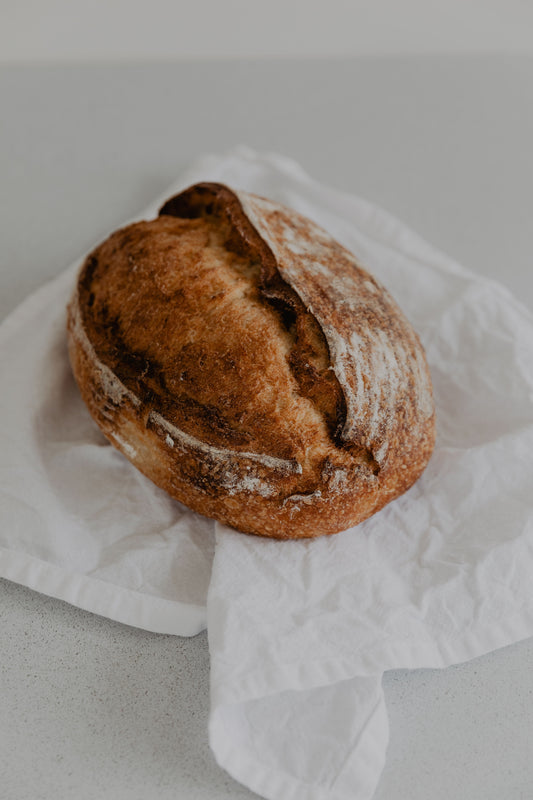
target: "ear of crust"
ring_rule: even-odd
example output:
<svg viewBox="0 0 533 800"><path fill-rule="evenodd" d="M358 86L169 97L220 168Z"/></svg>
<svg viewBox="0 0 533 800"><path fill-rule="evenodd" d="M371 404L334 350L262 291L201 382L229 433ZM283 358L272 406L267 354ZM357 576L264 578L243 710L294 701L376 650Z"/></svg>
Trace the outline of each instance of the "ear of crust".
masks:
<svg viewBox="0 0 533 800"><path fill-rule="evenodd" d="M69 350L73 370L89 410L108 439L156 484L193 509L243 531L284 539L335 533L362 521L409 487L423 471L434 445L434 414L429 373L419 339L383 287L355 263L355 257L311 221L263 198L208 183L194 186L166 202L158 219L116 232L87 258L69 307Z"/></svg>

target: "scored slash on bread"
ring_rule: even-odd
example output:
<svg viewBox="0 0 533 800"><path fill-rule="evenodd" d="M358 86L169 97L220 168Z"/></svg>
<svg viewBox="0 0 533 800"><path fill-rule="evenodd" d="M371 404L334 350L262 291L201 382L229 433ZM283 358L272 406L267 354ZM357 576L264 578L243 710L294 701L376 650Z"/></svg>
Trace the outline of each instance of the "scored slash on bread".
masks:
<svg viewBox="0 0 533 800"><path fill-rule="evenodd" d="M271 201L215 183L197 184L166 202L157 219L133 224L114 233L85 259L69 308L68 333L70 360L83 398L100 429L123 454L156 484L190 508L246 532L283 539L331 534L355 525L407 490L422 473L434 446L434 412L430 377L420 340L388 293L371 275L358 266L352 254L306 217Z"/></svg>

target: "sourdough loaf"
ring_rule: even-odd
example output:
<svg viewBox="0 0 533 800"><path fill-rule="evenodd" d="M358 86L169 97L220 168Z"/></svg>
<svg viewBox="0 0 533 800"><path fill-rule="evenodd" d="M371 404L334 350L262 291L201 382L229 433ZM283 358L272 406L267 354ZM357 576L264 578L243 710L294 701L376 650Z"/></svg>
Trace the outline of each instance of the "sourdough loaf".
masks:
<svg viewBox="0 0 533 800"><path fill-rule="evenodd" d="M117 231L91 253L81 269L68 312L68 341L72 368L85 403L104 434L138 469L182 503L241 531L283 539L332 534L362 521L407 490L422 473L434 445L434 413L430 377L420 340L386 290L355 262L354 256L309 219L268 200L218 184L197 184L166 202L155 220L136 223Z"/></svg>

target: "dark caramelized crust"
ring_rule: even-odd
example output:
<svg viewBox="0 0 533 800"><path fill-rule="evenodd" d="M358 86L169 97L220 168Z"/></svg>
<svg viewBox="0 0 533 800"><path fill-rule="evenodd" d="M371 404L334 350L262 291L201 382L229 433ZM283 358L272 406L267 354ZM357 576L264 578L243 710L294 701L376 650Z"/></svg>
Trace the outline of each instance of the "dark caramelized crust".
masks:
<svg viewBox="0 0 533 800"><path fill-rule="evenodd" d="M69 349L74 373L90 412L109 439L149 478L191 508L247 532L286 539L332 533L361 521L410 486L424 468L433 447L434 419L429 376L420 342L387 293L356 264L352 256L313 223L279 205L214 184L199 184L165 203L157 220L137 223L116 232L86 259L69 310Z"/></svg>

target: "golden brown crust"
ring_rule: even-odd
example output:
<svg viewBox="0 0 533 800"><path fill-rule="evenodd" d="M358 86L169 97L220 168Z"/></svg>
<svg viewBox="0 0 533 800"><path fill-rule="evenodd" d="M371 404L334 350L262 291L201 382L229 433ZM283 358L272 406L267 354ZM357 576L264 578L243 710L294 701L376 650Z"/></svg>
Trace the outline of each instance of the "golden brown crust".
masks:
<svg viewBox="0 0 533 800"><path fill-rule="evenodd" d="M88 408L105 435L147 476L185 505L243 531L279 538L309 537L337 532L363 520L410 487L424 469L434 445L434 415L428 369L419 339L385 290L356 263L352 255L308 219L269 201L216 184L198 184L165 203L157 220L133 224L113 234L85 260L69 309L69 351L75 377Z"/></svg>

